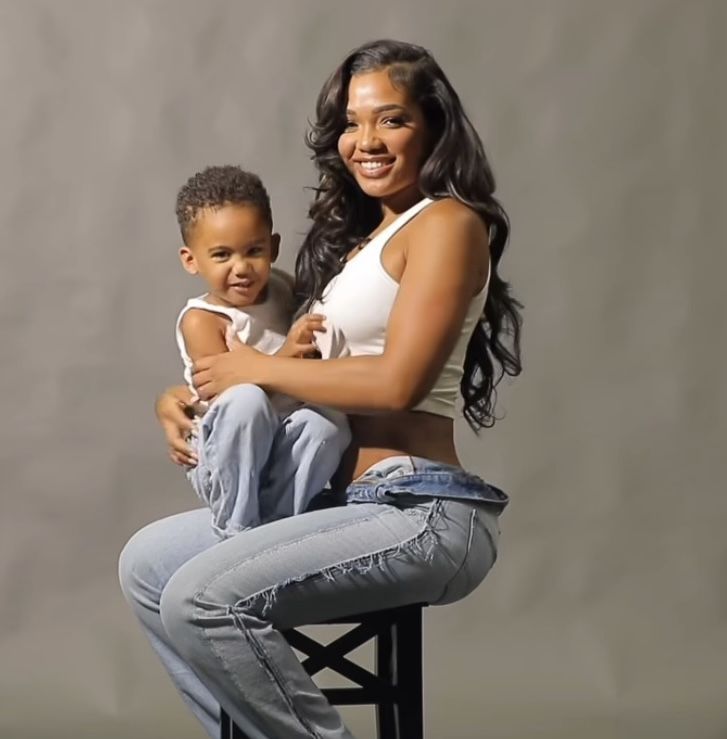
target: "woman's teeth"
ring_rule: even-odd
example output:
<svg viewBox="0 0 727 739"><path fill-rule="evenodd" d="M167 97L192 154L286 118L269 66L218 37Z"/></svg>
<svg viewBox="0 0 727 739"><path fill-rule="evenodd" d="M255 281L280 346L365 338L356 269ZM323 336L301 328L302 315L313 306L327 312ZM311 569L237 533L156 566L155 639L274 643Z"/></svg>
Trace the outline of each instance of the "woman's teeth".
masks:
<svg viewBox="0 0 727 739"><path fill-rule="evenodd" d="M380 161L375 161L373 162L361 162L360 165L364 170L370 171L374 171L380 169L388 164Z"/></svg>

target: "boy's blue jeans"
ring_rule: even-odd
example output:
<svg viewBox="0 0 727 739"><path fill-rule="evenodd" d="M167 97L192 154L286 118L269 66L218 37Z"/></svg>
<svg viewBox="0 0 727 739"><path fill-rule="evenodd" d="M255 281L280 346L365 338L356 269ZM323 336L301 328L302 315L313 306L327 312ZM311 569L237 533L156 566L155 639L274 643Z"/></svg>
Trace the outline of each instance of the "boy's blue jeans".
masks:
<svg viewBox="0 0 727 739"><path fill-rule="evenodd" d="M179 692L213 739L218 736L220 704L252 739L353 739L338 714L311 680L281 633L284 629L336 617L419 602L444 605L464 597L482 581L496 559L499 515L507 502L505 494L457 468L414 457L398 456L379 462L348 488L349 505L303 513L254 528L221 542L210 529L207 509L190 511L152 523L133 536L122 552L119 571L123 591Z"/></svg>
<svg viewBox="0 0 727 739"><path fill-rule="evenodd" d="M211 509L212 528L221 539L228 538L246 529L305 511L313 498L325 487L336 470L351 437L345 415L334 410L312 406L300 406L285 414L279 412L267 394L255 385L243 384L229 388L218 397L200 420L195 446L199 461L197 466L188 469L187 476L199 498Z"/></svg>

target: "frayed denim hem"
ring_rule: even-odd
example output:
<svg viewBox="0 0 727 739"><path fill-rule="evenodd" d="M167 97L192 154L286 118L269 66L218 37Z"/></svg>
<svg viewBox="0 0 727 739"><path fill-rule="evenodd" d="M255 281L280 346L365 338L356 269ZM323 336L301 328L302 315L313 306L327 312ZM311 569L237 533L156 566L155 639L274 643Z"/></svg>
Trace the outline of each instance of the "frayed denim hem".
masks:
<svg viewBox="0 0 727 739"><path fill-rule="evenodd" d="M290 586L321 578L331 582L339 576L353 573L363 575L375 568L383 567L386 561L400 556L406 553L419 552L426 563L431 563L438 539L434 527L434 521L441 511L442 500L433 500L429 511L422 527L415 535L392 547L388 547L369 554L340 562L319 570L292 577L243 599L228 607L231 615L238 610L247 610L262 599L263 603L260 615L265 616L269 613L280 591Z"/></svg>

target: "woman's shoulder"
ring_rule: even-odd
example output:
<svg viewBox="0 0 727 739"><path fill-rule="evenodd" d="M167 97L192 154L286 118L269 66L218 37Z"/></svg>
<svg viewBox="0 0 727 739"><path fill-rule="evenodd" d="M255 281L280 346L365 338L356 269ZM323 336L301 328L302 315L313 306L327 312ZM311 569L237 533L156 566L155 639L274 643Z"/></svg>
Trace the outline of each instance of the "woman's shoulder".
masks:
<svg viewBox="0 0 727 739"><path fill-rule="evenodd" d="M488 230L485 222L479 213L469 206L454 198L442 198L433 201L430 205L423 209L417 218L412 221L412 235L417 237L426 235L436 240L445 231L450 239L461 238L468 242L479 243L483 240L488 242Z"/></svg>

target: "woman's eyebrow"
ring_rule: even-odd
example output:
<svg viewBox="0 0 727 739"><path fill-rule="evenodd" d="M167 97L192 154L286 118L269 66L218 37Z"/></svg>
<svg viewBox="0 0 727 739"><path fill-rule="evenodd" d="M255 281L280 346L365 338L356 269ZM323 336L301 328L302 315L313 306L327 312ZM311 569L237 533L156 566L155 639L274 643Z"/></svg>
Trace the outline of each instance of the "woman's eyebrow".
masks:
<svg viewBox="0 0 727 739"><path fill-rule="evenodd" d="M395 110L405 112L406 108L398 104L388 104L381 106L377 107L372 110L372 113L377 114L382 112L393 111ZM347 108L346 113L347 115L356 116L356 111Z"/></svg>

